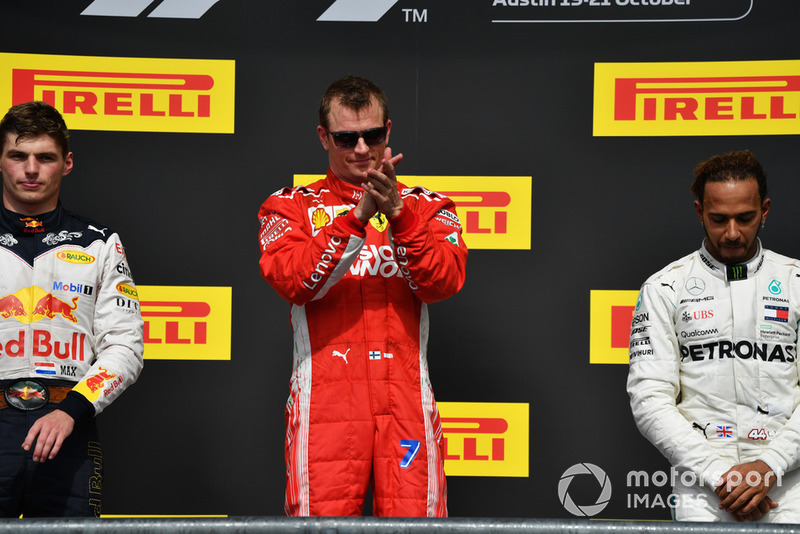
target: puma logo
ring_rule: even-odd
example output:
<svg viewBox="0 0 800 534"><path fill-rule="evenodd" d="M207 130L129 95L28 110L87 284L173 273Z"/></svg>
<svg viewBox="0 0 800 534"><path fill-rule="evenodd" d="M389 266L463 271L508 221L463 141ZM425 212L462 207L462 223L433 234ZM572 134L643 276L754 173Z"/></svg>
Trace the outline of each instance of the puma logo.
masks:
<svg viewBox="0 0 800 534"><path fill-rule="evenodd" d="M349 353L350 349L349 347L346 352L342 353L336 350L333 350L332 355L337 357L341 357L344 361L347 365L348 364L347 355Z"/></svg>
<svg viewBox="0 0 800 534"><path fill-rule="evenodd" d="M697 429L701 430L706 438L708 437L706 433L706 429L710 424L711 423L706 424L705 427L700 426L697 422L693 422L693 428L697 428Z"/></svg>

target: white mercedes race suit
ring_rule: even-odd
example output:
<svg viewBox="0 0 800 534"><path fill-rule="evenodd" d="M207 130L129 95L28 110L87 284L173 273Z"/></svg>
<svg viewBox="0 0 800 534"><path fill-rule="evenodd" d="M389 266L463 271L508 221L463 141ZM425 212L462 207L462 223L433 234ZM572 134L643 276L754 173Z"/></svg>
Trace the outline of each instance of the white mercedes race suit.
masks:
<svg viewBox="0 0 800 534"><path fill-rule="evenodd" d="M713 521L733 521L731 513L718 510L719 499L713 492L716 480L732 466L760 459L767 463L779 478L768 495L780 505L761 519L766 522L800 522L800 427L800 395L797 339L800 316L800 262L763 249L759 241L758 253L747 264L728 266L715 260L704 247L673 263L649 278L641 288L631 326L628 390L634 418L641 433L661 451L675 469L676 518L680 520Z"/></svg>

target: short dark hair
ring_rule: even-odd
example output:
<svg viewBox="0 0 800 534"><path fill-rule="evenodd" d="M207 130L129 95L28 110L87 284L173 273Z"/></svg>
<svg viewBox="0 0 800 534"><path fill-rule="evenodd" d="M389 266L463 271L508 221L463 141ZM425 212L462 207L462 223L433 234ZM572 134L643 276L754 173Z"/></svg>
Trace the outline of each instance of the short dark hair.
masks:
<svg viewBox="0 0 800 534"><path fill-rule="evenodd" d="M10 108L0 122L0 150L4 150L4 144L8 133L16 134L16 140L43 135L49 135L56 143L62 151L62 156L66 157L69 151L69 133L65 122L61 114L48 103L41 101L32 101L18 104Z"/></svg>
<svg viewBox="0 0 800 534"><path fill-rule="evenodd" d="M695 170L695 179L691 187L692 192L700 203L703 203L705 186L707 182L741 181L754 178L757 182L760 198L762 202L766 199L767 189L766 174L761 164L753 153L748 150L743 151L735 151L720 155L716 155L698 164Z"/></svg>
<svg viewBox="0 0 800 534"><path fill-rule="evenodd" d="M334 82L328 87L321 100L319 111L319 122L325 129L329 129L329 116L332 102L337 98L344 107L358 111L371 105L373 96L382 110L384 124L389 120L389 113L387 100L381 88L372 82L362 77L348 75Z"/></svg>

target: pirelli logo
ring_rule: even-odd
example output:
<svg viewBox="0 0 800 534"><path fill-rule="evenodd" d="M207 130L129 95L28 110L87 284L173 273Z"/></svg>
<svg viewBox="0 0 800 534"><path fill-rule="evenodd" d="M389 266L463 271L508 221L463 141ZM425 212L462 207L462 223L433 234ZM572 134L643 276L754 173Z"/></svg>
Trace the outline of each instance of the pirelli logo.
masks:
<svg viewBox="0 0 800 534"><path fill-rule="evenodd" d="M800 60L775 61L668 63L595 63L594 112L594 136L784 135L800 133Z"/></svg>
<svg viewBox="0 0 800 534"><path fill-rule="evenodd" d="M444 194L455 202L462 229L462 237L470 249L508 249L531 250L532 192L532 176L425 176L407 175L398 176L398 180L410 187L419 185L429 190ZM294 186L309 184L325 177L321 175L294 175Z"/></svg>
<svg viewBox="0 0 800 534"><path fill-rule="evenodd" d="M447 476L474 476L525 477L529 476L529 403L482 403L440 402L438 405L444 437L444 468Z"/></svg>
<svg viewBox="0 0 800 534"><path fill-rule="evenodd" d="M0 97L5 109L19 103L34 100L46 101L61 111L70 129L118 131L234 133L235 62L231 60L199 60L10 54L0 54Z"/></svg>
<svg viewBox="0 0 800 534"><path fill-rule="evenodd" d="M154 286L137 286L144 326L145 359L176 360L231 360L232 287Z"/></svg>
<svg viewBox="0 0 800 534"><path fill-rule="evenodd" d="M591 290L590 295L590 364L629 364L629 349L631 325L638 296L638 291L632 290Z"/></svg>

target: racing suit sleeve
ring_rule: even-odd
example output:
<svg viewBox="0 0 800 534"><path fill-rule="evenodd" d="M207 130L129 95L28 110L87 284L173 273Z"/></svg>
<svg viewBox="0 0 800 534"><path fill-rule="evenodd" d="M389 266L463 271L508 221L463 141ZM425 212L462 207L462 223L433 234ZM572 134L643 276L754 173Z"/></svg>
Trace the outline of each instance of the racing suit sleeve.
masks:
<svg viewBox="0 0 800 534"><path fill-rule="evenodd" d="M293 304L298 305L321 298L344 276L361 251L366 236L365 225L356 218L352 211L334 218L332 223L321 227L316 235L312 235L311 226L305 221L308 217L306 204L302 201L303 195L312 194L304 188L285 189L268 197L259 210L260 229L259 238L261 253L260 263L261 274L281 297Z"/></svg>
<svg viewBox="0 0 800 534"><path fill-rule="evenodd" d="M58 407L77 420L82 417L80 404L98 414L110 404L128 387L136 381L143 367L143 325L137 293L127 262L124 250L117 234L112 234L104 244L98 261L103 262L98 286L92 327L94 336L94 360L90 368Z"/></svg>
<svg viewBox="0 0 800 534"><path fill-rule="evenodd" d="M778 477L782 477L786 472L796 469L800 466L800 407L796 407L788 422L782 427L770 441L768 446L761 452L760 457L773 471Z"/></svg>
<svg viewBox="0 0 800 534"><path fill-rule="evenodd" d="M668 460L676 470L693 472L704 484L713 489L717 481L731 466L724 462L707 441L701 432L693 428L691 423L680 412L676 404L680 394L680 351L673 318L675 303L657 288L655 284L648 281L641 288L632 326L630 341L630 362L627 387L634 419L639 430Z"/></svg>
<svg viewBox="0 0 800 534"><path fill-rule="evenodd" d="M448 198L440 194L428 192L421 189L415 189L412 194L421 196L427 195L430 200L420 198L415 202L406 201L400 214L388 220L392 230L392 239L396 260L409 286L424 303L432 303L452 296L462 288L465 281L465 273L468 251L461 234L461 227L456 212L455 204Z"/></svg>
<svg viewBox="0 0 800 534"><path fill-rule="evenodd" d="M789 419L779 431L770 439L768 444L761 453L760 457L773 471L779 477L783 476L786 472L791 471L800 467L800 404L794 408ZM790 278L794 282L791 287L793 295L800 294L800 272L795 271L795 275ZM800 377L800 359L795 353L795 377ZM793 262L792 267L796 268L800 266ZM796 340L798 332L796 327L795 332ZM792 300L796 306L796 300Z"/></svg>

